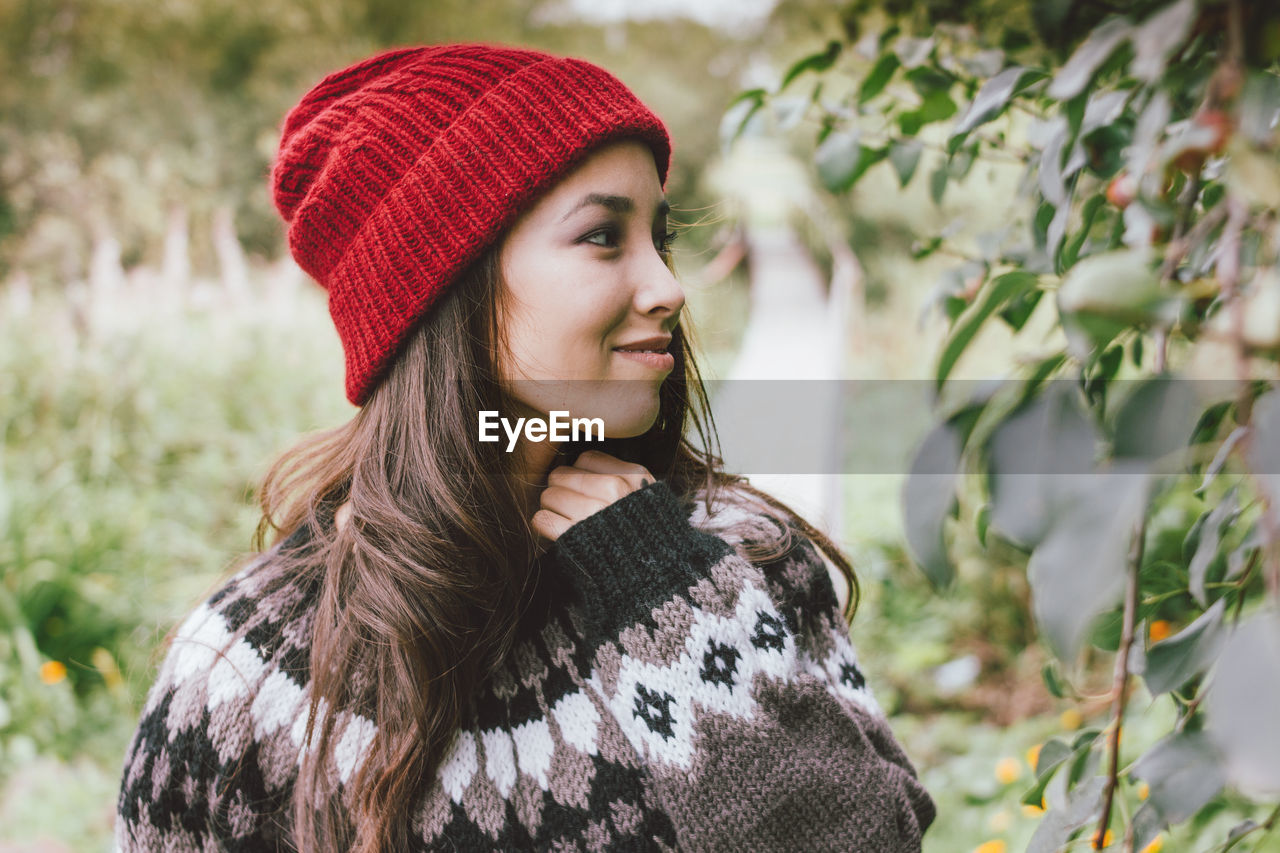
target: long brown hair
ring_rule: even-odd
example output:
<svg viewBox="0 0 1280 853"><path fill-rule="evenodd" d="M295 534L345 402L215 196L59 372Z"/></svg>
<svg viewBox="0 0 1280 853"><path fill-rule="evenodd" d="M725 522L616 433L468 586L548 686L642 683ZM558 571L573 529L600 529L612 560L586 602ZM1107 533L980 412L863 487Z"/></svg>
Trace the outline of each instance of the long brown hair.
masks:
<svg viewBox="0 0 1280 853"><path fill-rule="evenodd" d="M536 552L536 536L522 510L523 490L501 445L474 441L477 410L513 411L496 377L502 337L498 319L503 292L496 247L488 250L454 283L408 342L363 408L347 424L304 440L277 460L263 483L257 548L304 530L307 546L278 549L279 570L309 579L320 590L313 624L307 749L294 792L291 821L299 850L372 852L405 849L416 792L431 782L479 684L511 647ZM591 445L618 457L641 464L688 501L700 493L709 512L718 490L728 485L752 494L820 547L851 582L847 619L856 607L857 585L851 565L829 539L781 503L723 470L707 397L686 334L687 317L674 332L675 368L660 389L660 413L654 426L642 436ZM334 778L334 710L355 708L377 723L372 742L339 798ZM792 545L787 536L772 545L746 545L750 559L764 561L784 555ZM567 464L584 447L561 448ZM685 438L689 426L699 435L700 449ZM339 506L346 519L334 523Z"/></svg>

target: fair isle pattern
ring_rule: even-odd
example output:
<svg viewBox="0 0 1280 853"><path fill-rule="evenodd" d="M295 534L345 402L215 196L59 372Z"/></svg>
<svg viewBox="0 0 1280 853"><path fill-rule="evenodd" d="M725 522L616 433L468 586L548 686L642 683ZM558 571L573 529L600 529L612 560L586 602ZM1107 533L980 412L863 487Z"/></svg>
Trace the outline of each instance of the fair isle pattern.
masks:
<svg viewBox="0 0 1280 853"><path fill-rule="evenodd" d="M720 826L739 802L789 802L790 791L760 790L761 766L776 764L770 743L793 736L799 755L816 735L789 731L784 717L820 714L836 739L778 780L803 789L808 776L848 777L854 790L866 780L880 802L858 802L862 824L841 826L843 804L834 793L811 849L919 850L919 835L932 819L932 805L880 716L841 623L824 566L807 540L778 562L755 567L731 543L778 533L775 525L748 513L688 516L665 484L654 484L579 523L562 537L516 647L477 697L472 722L459 731L432 784L424 785L413 828L418 850L600 850L721 849L730 842L758 849L793 848L798 836L777 837L766 816L746 816ZM126 761L118 807L117 844L122 851L288 848L288 800L301 761L308 706L308 635L315 590L275 576L269 553L239 573L185 621L155 681ZM374 720L340 709L332 781L338 791L357 768L376 729ZM573 569L587 563L597 581L646 563L639 586L595 590ZM890 846L858 848L859 838Z"/></svg>

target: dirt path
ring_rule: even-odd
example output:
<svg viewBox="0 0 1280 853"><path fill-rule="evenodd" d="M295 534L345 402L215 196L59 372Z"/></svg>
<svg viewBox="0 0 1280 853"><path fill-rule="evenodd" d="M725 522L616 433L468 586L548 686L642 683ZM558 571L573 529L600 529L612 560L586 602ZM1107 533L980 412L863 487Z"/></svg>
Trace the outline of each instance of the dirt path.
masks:
<svg viewBox="0 0 1280 853"><path fill-rule="evenodd" d="M848 317L846 288L834 287L830 296L820 268L792 228L747 228L751 307L741 346L726 382L720 383L714 404L724 455L728 469L750 475L752 483L785 501L839 541L843 478L837 474L841 435L839 418L846 340Z"/></svg>

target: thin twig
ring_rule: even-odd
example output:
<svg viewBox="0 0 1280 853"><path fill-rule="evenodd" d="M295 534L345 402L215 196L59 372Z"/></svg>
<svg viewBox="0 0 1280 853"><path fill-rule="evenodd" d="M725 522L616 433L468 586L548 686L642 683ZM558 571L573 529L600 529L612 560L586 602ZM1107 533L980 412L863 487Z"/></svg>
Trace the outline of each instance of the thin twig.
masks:
<svg viewBox="0 0 1280 853"><path fill-rule="evenodd" d="M1225 204L1220 203L1207 212L1183 237L1175 237L1170 241L1160 272L1161 279L1167 281L1171 279L1178 265L1190 250L1207 237L1210 232L1222 222L1227 213Z"/></svg>
<svg viewBox="0 0 1280 853"><path fill-rule="evenodd" d="M1104 793L1103 809L1093 844L1093 850L1101 849L1109 823L1114 796L1118 786L1119 744L1127 696L1128 662L1134 639L1140 569L1143 557L1147 515L1145 505L1135 532L1130 555L1125 591L1122 632L1115 668L1112 705L1113 730L1111 736L1107 781Z"/></svg>
<svg viewBox="0 0 1280 853"><path fill-rule="evenodd" d="M1237 624L1239 623L1245 595L1245 588L1252 575L1262 551L1255 551L1251 557L1249 562L1239 582L1239 588L1233 614L1233 622Z"/></svg>
<svg viewBox="0 0 1280 853"><path fill-rule="evenodd" d="M1242 233L1248 218L1247 206L1234 193L1228 193L1222 204L1227 207L1228 217L1222 238L1221 252L1217 266L1217 274L1224 301L1227 305L1236 373L1239 386L1236 408L1236 421L1242 425L1250 424L1253 396L1248 347L1244 336L1245 304L1239 292L1242 242ZM1269 597L1280 602L1280 535L1275 516L1280 496L1272 494L1267 482L1255 475L1253 479L1264 500L1264 507L1260 522L1267 568L1265 576ZM1237 444L1236 451L1247 465L1254 436L1251 428Z"/></svg>

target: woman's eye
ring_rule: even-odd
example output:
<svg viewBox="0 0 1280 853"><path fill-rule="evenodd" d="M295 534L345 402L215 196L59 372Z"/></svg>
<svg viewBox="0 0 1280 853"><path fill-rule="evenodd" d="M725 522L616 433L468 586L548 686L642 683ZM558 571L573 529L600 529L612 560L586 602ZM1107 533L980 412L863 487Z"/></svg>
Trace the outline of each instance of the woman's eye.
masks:
<svg viewBox="0 0 1280 853"><path fill-rule="evenodd" d="M589 234L583 238L583 242L598 246L605 248L616 248L619 244L617 229L610 227L600 229Z"/></svg>
<svg viewBox="0 0 1280 853"><path fill-rule="evenodd" d="M619 248L622 242L621 229L611 226L593 231L583 237L580 242L587 243L598 247L612 249ZM664 255L670 253L672 244L678 235L675 231L668 231L654 235L653 240L655 248Z"/></svg>

